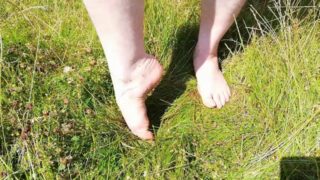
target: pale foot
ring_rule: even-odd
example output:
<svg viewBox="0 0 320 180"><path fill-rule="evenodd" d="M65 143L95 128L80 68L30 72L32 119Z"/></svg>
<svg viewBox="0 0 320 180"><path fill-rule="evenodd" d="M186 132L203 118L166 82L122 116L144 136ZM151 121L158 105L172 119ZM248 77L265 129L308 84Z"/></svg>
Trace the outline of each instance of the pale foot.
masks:
<svg viewBox="0 0 320 180"><path fill-rule="evenodd" d="M211 56L203 58L199 57L195 57L194 62L194 66L196 74L198 91L202 99L204 105L210 108L216 107L220 109L224 106L227 101L228 103L231 93L230 95L230 90L224 77L218 66L218 60L217 56Z"/></svg>
<svg viewBox="0 0 320 180"><path fill-rule="evenodd" d="M147 116L147 111L145 103L145 100L148 94L157 86L161 79L163 71L163 68L155 58L151 56L145 56L147 57L138 60L132 67L128 74L125 78L119 79L114 78L114 84L117 103L128 126L132 133L140 138L145 140L149 140L153 139L153 135L149 128L149 120Z"/></svg>

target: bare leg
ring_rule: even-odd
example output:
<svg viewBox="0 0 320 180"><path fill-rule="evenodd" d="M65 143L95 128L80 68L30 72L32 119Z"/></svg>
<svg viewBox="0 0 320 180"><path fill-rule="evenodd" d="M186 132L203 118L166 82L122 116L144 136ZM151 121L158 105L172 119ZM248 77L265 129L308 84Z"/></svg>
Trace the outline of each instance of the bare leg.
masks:
<svg viewBox="0 0 320 180"><path fill-rule="evenodd" d="M83 0L86 6L90 16L95 26L106 55L115 91L117 103L128 126L134 134L143 139L153 139L152 133L148 130L149 126L149 120L147 116L145 102L146 95L159 83L162 75L162 67L154 57L146 54L144 46L143 28L144 6L144 0Z"/></svg>
<svg viewBox="0 0 320 180"><path fill-rule="evenodd" d="M229 100L230 94L230 90L225 80L221 71L219 70L217 53L220 40L232 24L234 20L234 17L238 14L245 2L245 0L202 0L202 6L200 29L198 41L194 57L194 66L196 74L198 85L198 91L202 98L203 102L206 106L211 108L217 106L215 107L220 108Z"/></svg>

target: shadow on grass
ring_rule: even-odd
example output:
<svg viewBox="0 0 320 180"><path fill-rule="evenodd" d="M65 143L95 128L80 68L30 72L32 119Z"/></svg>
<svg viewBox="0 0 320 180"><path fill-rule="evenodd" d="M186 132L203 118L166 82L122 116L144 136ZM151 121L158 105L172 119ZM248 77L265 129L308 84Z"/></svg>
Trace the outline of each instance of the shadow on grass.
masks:
<svg viewBox="0 0 320 180"><path fill-rule="evenodd" d="M152 96L147 99L148 115L151 121L152 127L156 130L161 126L161 119L163 115L175 100L181 96L186 89L186 83L194 74L192 63L193 52L196 44L199 30L199 24L191 22L180 26L176 35L171 62L165 76L160 84L156 89ZM280 28L280 23L276 18L274 14L270 9L274 10L274 3L266 0L262 1L257 1L249 0L237 18L237 23L234 24L225 35L219 45L219 58L221 62L230 55L230 52L242 51L245 46L249 43L253 32L259 36L259 31L257 32L258 27L263 29L263 31L267 31L270 27L276 31ZM306 11L302 11L303 13L297 15L298 18L302 18L307 15ZM306 1L301 1L300 5L304 6L311 3ZM267 24L261 25L261 21L267 22ZM252 12L260 14L254 16ZM258 22L255 16L258 16Z"/></svg>
<svg viewBox="0 0 320 180"><path fill-rule="evenodd" d="M174 101L182 95L186 89L186 83L194 74L192 62L193 52L196 45L199 29L199 23L186 23L178 29L173 47L173 51L172 58L170 62L171 63L167 71L160 84L153 93L151 97L148 98L146 103L148 108L148 115L151 121L152 126L155 131L160 127L161 123L161 119L163 115L171 105ZM220 59L224 59L229 55L230 49L234 50L240 45L234 42L238 42L240 40L236 26L232 26L223 39L232 39L232 41L221 41L219 51L219 55ZM249 7L248 4L239 16L239 18L248 18L242 21L250 21L249 25L253 25L252 23L254 22L252 18L248 19L249 10L247 10ZM243 28L242 28L240 33L243 34L242 40L243 38L244 43L248 43L250 37L248 32ZM261 3L256 5L260 7Z"/></svg>
<svg viewBox="0 0 320 180"><path fill-rule="evenodd" d="M280 179L283 180L304 180L302 179L315 180L320 179L320 157L286 157L282 159L280 163Z"/></svg>
<svg viewBox="0 0 320 180"><path fill-rule="evenodd" d="M171 63L163 79L160 84L153 93L151 97L148 98L146 103L148 108L148 115L151 121L152 127L156 130L160 127L161 123L161 119L163 115L171 105L174 101L182 95L186 89L186 83L194 74L192 62L193 52L196 45L199 29L199 23L194 23L186 23L178 29L173 47L173 51L172 58L170 62ZM225 36L221 42L219 50L219 55L220 59L225 59L231 51L236 50L239 46L239 42L240 40L236 26L234 24L230 29ZM246 25L252 26L254 25L254 21L253 17L249 16L250 11L248 11L249 6L247 5L239 16L241 18L246 22ZM249 33L246 28L242 26L239 34L243 35L242 39L245 44L249 42L250 37ZM254 6L261 7L265 5L262 3L255 3ZM220 66L221 69L221 63Z"/></svg>
<svg viewBox="0 0 320 180"><path fill-rule="evenodd" d="M196 45L198 33L198 24L186 24L179 27L175 40L173 47L173 52L172 57L170 61L170 65L166 72L166 73L161 82L152 95L148 98L146 102L148 109L148 115L151 121L154 131L158 129L161 123L161 118L166 111L176 99L182 95L186 88L186 83L194 73L193 71L192 58L195 45Z"/></svg>
<svg viewBox="0 0 320 180"><path fill-rule="evenodd" d="M220 43L219 50L219 58L222 60L228 57L230 52L242 51L245 46L250 42L253 34L260 36L270 31L279 32L281 25L281 21L285 21L288 25L296 20L296 21L301 22L307 17L308 17L311 11L315 11L317 9L314 1L310 0L288 1L279 1L261 0L263 1L248 0L246 4L237 18L235 23L233 25L228 31Z"/></svg>

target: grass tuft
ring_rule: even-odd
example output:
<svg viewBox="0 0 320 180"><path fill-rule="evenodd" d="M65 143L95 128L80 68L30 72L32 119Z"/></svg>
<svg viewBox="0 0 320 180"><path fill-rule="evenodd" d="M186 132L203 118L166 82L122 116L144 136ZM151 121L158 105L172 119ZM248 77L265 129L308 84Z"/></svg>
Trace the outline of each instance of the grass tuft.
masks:
<svg viewBox="0 0 320 180"><path fill-rule="evenodd" d="M226 35L221 44L219 52L222 63L222 69L232 89L232 99L222 110L208 109L203 106L197 93L195 80L192 67L192 55L197 38L199 19L199 1L168 1L146 1L145 41L147 50L158 57L165 68L165 76L159 87L147 101L149 112L156 135L156 142L152 144L139 140L131 134L125 125L115 102L112 83L100 43L82 3L74 0L68 1L54 0L50 1L30 0L22 1L1 1L0 13L0 179L36 179L71 178L88 179L108 177L113 178L177 179L183 177L190 179L275 179L279 177L286 178L296 174L299 169L310 174L298 174L302 178L319 178L319 164L320 148L319 144L320 110L320 38L319 3L315 1L249 1L234 25Z"/></svg>

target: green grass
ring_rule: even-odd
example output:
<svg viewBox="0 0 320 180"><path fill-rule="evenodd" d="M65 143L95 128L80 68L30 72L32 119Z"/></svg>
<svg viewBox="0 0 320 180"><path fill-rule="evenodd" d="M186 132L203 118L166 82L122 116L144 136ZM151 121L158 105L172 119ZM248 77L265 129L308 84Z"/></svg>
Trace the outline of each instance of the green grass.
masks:
<svg viewBox="0 0 320 180"><path fill-rule="evenodd" d="M245 179L278 179L281 173L280 166L290 158L318 160L319 166L320 146L320 37L319 2L313 1L287 3L249 1L247 6L237 20L237 25L233 26L221 43L220 54L224 73L231 87L233 94L231 101L221 110L206 109L202 104L196 90L196 84L192 68L192 55L197 36L199 16L199 0L184 1L172 0L146 1L146 46L148 51L158 57L165 68L166 73L162 82L147 102L156 135L156 141L152 144L139 140L131 134L124 124L114 99L112 86L102 48L85 9L81 1L39 0L10 1L0 0L0 33L1 38L0 67L0 179L90 179L94 178L165 179ZM64 74L63 69L68 65L75 70ZM293 172L294 168L289 169L287 175Z"/></svg>

